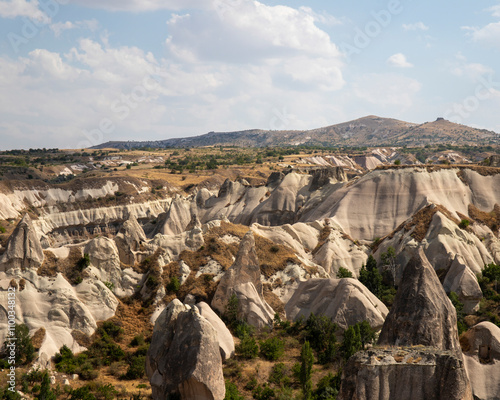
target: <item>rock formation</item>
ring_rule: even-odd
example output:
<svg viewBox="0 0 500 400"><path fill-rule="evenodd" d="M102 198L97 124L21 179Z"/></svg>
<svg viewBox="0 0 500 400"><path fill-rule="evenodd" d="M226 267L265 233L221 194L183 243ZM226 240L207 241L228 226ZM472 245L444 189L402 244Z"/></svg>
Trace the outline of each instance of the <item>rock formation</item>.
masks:
<svg viewBox="0 0 500 400"><path fill-rule="evenodd" d="M9 239L6 250L0 259L0 271L5 271L12 268L13 269L19 268L26 269L36 269L41 266L44 258L43 250L31 219L28 214L25 214L13 232Z"/></svg>
<svg viewBox="0 0 500 400"><path fill-rule="evenodd" d="M145 243L147 239L145 233L135 217L132 216L125 222L118 233L115 238L115 242L118 249L120 259L123 264L129 265L133 265L138 261L137 258L136 253L140 250L141 244Z"/></svg>
<svg viewBox="0 0 500 400"><path fill-rule="evenodd" d="M407 346L420 345L435 347L442 350L448 350L459 351L456 311L446 294L433 268L425 256L422 249L419 249L416 254L405 268L402 281L399 287L392 307L386 319L379 338L379 345Z"/></svg>
<svg viewBox="0 0 500 400"><path fill-rule="evenodd" d="M88 242L84 249L84 253L88 254L90 259L90 266L87 272L90 277L112 284L112 291L119 297L131 296L135 291L136 286L143 277L129 268L122 270L120 262L119 252L114 241L104 237L98 237Z"/></svg>
<svg viewBox="0 0 500 400"><path fill-rule="evenodd" d="M301 317L308 318L311 313L327 316L343 329L362 321L367 320L373 328L380 330L389 311L385 305L362 284L358 280L346 278L347 279L313 279L301 282L299 286L286 305L285 309L287 318L295 321Z"/></svg>
<svg viewBox="0 0 500 400"><path fill-rule="evenodd" d="M447 293L454 292L458 295L459 300L464 304L464 313L471 314L479 309L479 303L483 296L482 292L476 277L474 274L466 264L464 259L457 254L444 280L443 285L444 288Z"/></svg>
<svg viewBox="0 0 500 400"><path fill-rule="evenodd" d="M383 326L379 339L379 345L384 347L357 353L350 358L343 372L343 378L338 400L344 400L393 400L447 399L452 400L472 400L472 394L458 341L456 313L426 256L420 248L405 269L402 281L391 309Z"/></svg>
<svg viewBox="0 0 500 400"><path fill-rule="evenodd" d="M235 351L235 346L233 338L230 332L224 323L211 308L206 302L201 302L195 305L198 310L201 316L205 318L210 322L217 332L218 339L221 355L223 361L233 356Z"/></svg>
<svg viewBox="0 0 500 400"><path fill-rule="evenodd" d="M173 300L158 317L155 325L151 345L146 356L146 371L151 383L153 394L153 399L167 399L171 395L177 394L183 400L195 399L204 400L223 400L225 396L225 385L222 370L222 362L220 354L217 332L208 320L201 316L198 309L183 305L179 300Z"/></svg>
<svg viewBox="0 0 500 400"><path fill-rule="evenodd" d="M464 357L466 369L471 383L474 398L480 400L498 400L500 397L500 328L489 322L482 322L469 329L461 339L462 348L464 352Z"/></svg>
<svg viewBox="0 0 500 400"><path fill-rule="evenodd" d="M234 263L226 272L221 279L211 304L211 306L222 314L226 311L226 307L229 300L234 293L239 299L239 317L255 326L263 326L268 325L272 322L274 315L272 308L263 299L263 290L259 262L255 248L255 240L252 232L250 230L242 240Z"/></svg>
<svg viewBox="0 0 500 400"><path fill-rule="evenodd" d="M444 399L449 400L473 400L470 387L461 357L454 352L422 347L418 348L406 347L399 350L370 349L364 352L358 352L350 358L343 372L343 378L338 400L416 400Z"/></svg>

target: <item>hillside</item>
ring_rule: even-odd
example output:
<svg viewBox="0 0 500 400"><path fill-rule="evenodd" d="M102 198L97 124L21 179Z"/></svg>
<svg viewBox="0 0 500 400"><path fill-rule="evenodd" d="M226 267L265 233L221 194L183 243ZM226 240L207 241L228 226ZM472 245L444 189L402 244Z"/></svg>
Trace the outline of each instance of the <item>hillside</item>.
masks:
<svg viewBox="0 0 500 400"><path fill-rule="evenodd" d="M260 147L293 146L319 146L323 147L362 146L422 146L431 144L474 145L485 145L496 144L500 142L498 134L492 131L482 130L458 124L439 118L435 121L418 124L374 116L368 116L359 119L326 127L310 130L294 130L282 131L260 130L250 130L230 132L210 132L204 135L155 141L114 141L101 144L92 148L97 149L113 148L117 149L191 147L217 146Z"/></svg>

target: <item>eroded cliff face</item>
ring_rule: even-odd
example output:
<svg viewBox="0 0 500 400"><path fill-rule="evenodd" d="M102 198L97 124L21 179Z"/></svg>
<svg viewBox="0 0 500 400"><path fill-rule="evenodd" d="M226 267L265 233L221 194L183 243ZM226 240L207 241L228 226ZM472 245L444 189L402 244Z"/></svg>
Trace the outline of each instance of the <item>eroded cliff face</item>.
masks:
<svg viewBox="0 0 500 400"><path fill-rule="evenodd" d="M70 333L85 321L90 335L98 322L114 315L119 299L136 294L152 297L155 310L152 322L165 307L167 265L175 263L182 284L187 286L206 275L213 275L211 296L220 287L214 307L223 312L232 287L242 303L241 313L258 326L269 325L275 312L265 300L263 285L285 305L304 281L314 278L335 278L340 268L347 268L356 278L371 251L370 245L377 236L382 237L376 257L393 245L396 249L398 270L397 281L403 280L403 271L418 248L422 248L434 269L448 271L447 288L461 294L464 301L478 302L477 287L471 287L471 279L489 262L500 262L500 243L498 229L469 213L472 205L482 212L491 212L500 202L500 175L483 176L475 170L454 168L429 170L413 166L404 169L375 170L348 183L342 169L321 169L311 174L303 171L286 171L273 174L266 183L253 186L243 179L226 181L214 190L202 188L189 195L173 195L175 190L162 197L151 195L152 182L139 179L105 179L57 187L46 184L30 187L25 183L2 189L0 196L0 218L17 218L29 206L34 220L24 217L12 235L0 259L2 294L12 279L27 281L26 293L37 293L43 306L39 314L29 314L29 299L24 297L18 322L27 322L32 332L46 323L59 331L56 335L48 330L46 352L52 356L63 343L78 349ZM286 247L293 258L265 276L259 266L266 260L253 260L252 245L242 244L242 257L234 251L225 254L226 260L210 256L200 248L211 245L204 240L213 229L229 222L244 224L257 237L265 238L278 247ZM41 266L49 264L43 250L53 253L55 265L70 264L70 252L89 253L90 265L83 271L82 280L78 285L59 270L50 276L38 272ZM234 278L227 270L245 262L253 265L250 279ZM50 296L55 290L65 308L53 312L49 321L46 312L53 306ZM369 315L378 327L385 315L381 307L371 304L366 310L376 309ZM229 245L237 249L243 236L223 235ZM440 316L442 302L430 299L434 304L429 321ZM154 273L140 266L147 259L159 261ZM462 216L469 216L472 222L468 229L462 229L458 225ZM159 280L156 290L144 289L149 277ZM434 282L428 291L435 292L439 283ZM180 260L183 251L194 256ZM461 264L452 268L452 263L458 256ZM212 299L202 293L201 299L210 303ZM450 311L445 319L453 320Z"/></svg>
<svg viewBox="0 0 500 400"><path fill-rule="evenodd" d="M472 392L459 345L455 310L421 248L406 267L393 305L383 325L377 347L372 350L357 353L350 358L343 372L343 378L339 399L374 400L406 399L411 400L430 399L473 400Z"/></svg>
<svg viewBox="0 0 500 400"><path fill-rule="evenodd" d="M351 358L343 372L342 386L338 399L345 400L417 400L440 399L473 400L463 361L459 355L455 352L422 347L402 347L391 349L375 349L357 353Z"/></svg>

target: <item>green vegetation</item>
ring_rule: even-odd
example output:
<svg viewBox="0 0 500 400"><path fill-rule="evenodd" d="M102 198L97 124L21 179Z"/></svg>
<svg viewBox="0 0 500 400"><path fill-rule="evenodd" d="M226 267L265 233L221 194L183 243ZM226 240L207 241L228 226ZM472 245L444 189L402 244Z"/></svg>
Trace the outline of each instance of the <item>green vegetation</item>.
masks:
<svg viewBox="0 0 500 400"><path fill-rule="evenodd" d="M468 219L462 219L460 223L459 222L459 226L461 229L465 229L469 226L470 222Z"/></svg>
<svg viewBox="0 0 500 400"><path fill-rule="evenodd" d="M457 294L454 292L449 293L449 297L452 302L452 303L456 310L457 318L457 323L458 333L460 336L463 332L467 331L468 328L464 320L465 316L463 309L464 305L460 301Z"/></svg>
<svg viewBox="0 0 500 400"><path fill-rule="evenodd" d="M285 347L284 341L276 337L274 337L260 342L260 351L264 358L270 361L275 361L279 359L283 356Z"/></svg>
<svg viewBox="0 0 500 400"><path fill-rule="evenodd" d="M387 253L382 253L381 257L386 268L386 272L390 274L390 275L388 280L392 283L390 285L384 282L384 278L377 268L377 263L375 259L372 255L369 256L366 265L363 265L360 271L359 281L365 285L370 291L389 307L391 306L395 296L396 290L393 284L395 281L395 270L396 266L395 261L395 254L392 248L390 246Z"/></svg>
<svg viewBox="0 0 500 400"><path fill-rule="evenodd" d="M300 360L301 358L300 372L299 377L303 395L303 400L310 400L312 396L312 382L311 378L312 374L312 367L314 363L314 358L312 350L308 341L305 341L302 347Z"/></svg>
<svg viewBox="0 0 500 400"><path fill-rule="evenodd" d="M236 346L235 350L236 350L237 355L244 359L251 359L256 358L259 352L259 347L254 337L249 336L247 335L241 340L240 344Z"/></svg>
<svg viewBox="0 0 500 400"><path fill-rule="evenodd" d="M340 279L345 278L353 278L352 272L347 269L343 267L340 267L338 272L337 273L336 277Z"/></svg>
<svg viewBox="0 0 500 400"><path fill-rule="evenodd" d="M14 337L18 339L15 342L16 347L15 352L15 362L16 366L28 364L32 362L35 356L35 350L31 338L29 334L29 328L24 324L16 324L14 328ZM7 337L3 344L2 353L7 354L9 350L8 346L10 342ZM9 364L5 360L1 360L0 368L8 368Z"/></svg>
<svg viewBox="0 0 500 400"><path fill-rule="evenodd" d="M180 288L180 283L177 277L176 276L172 276L174 277L171 277L170 281L167 285L166 288L168 292L174 293L178 292Z"/></svg>

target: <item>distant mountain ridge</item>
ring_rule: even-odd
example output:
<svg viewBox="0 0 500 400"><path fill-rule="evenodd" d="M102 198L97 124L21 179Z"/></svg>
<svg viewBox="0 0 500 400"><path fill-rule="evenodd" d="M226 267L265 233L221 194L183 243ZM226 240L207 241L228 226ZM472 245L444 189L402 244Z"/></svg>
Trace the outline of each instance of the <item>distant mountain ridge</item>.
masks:
<svg viewBox="0 0 500 400"><path fill-rule="evenodd" d="M293 146L404 146L421 146L429 144L480 145L500 144L500 135L492 131L474 128L457 124L439 117L436 121L419 124L406 122L394 119L374 116L368 116L356 120L311 130L291 130L283 131L261 130L257 129L231 132L211 132L197 136L182 138L177 138L155 141L111 141L93 147L93 149L113 148L120 149L128 149L148 147L157 148L219 146L258 147Z"/></svg>

